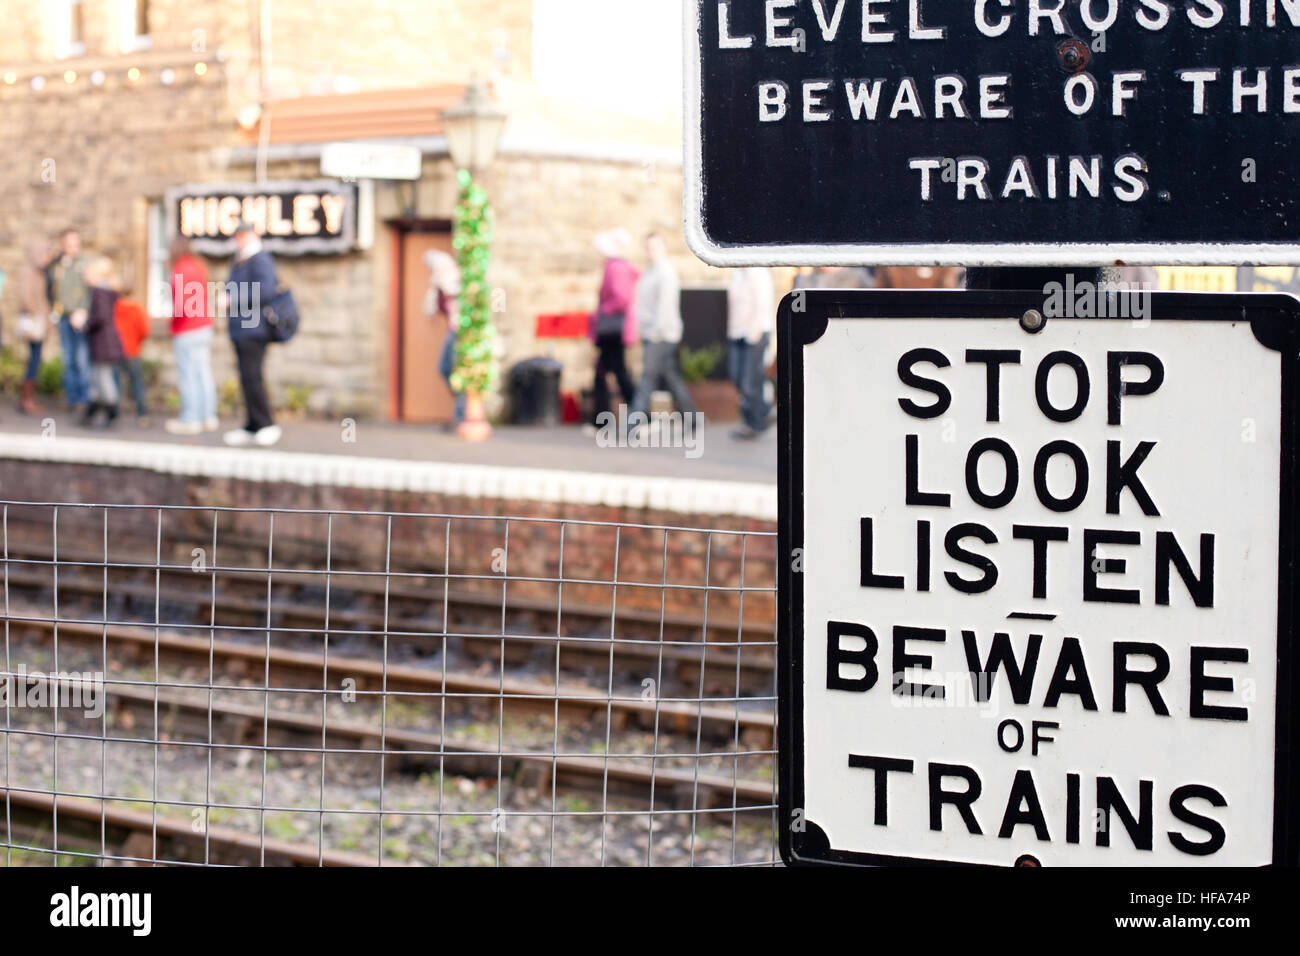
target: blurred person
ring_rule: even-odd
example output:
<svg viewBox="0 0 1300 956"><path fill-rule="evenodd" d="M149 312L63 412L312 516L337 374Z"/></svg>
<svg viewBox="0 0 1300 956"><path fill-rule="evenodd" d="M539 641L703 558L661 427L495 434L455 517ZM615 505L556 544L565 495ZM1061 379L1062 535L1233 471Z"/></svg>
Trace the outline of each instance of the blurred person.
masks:
<svg viewBox="0 0 1300 956"><path fill-rule="evenodd" d="M149 336L150 324L145 308L140 302L131 297L133 289L124 278L114 309L114 322L125 357L115 368L115 381L120 394L123 390L123 378L129 381L138 422L141 427L148 427L149 422L144 378L140 356L143 342Z"/></svg>
<svg viewBox="0 0 1300 956"><path fill-rule="evenodd" d="M873 288L877 283L872 269L857 267L819 267L799 271L794 280L792 289L862 289Z"/></svg>
<svg viewBox="0 0 1300 956"><path fill-rule="evenodd" d="M119 415L120 401L115 368L127 358L114 321L114 314L119 295L112 287L112 262L105 257L98 257L86 264L82 272L90 293L86 318L83 325L90 362L88 401L81 419L82 426L94 426L101 410L105 416L104 427L111 426Z"/></svg>
<svg viewBox="0 0 1300 956"><path fill-rule="evenodd" d="M90 289L84 275L89 260L82 250L80 233L69 227L59 237L60 254L49 265L47 293L53 309L59 316L60 339L63 358L63 387L66 401L72 410L84 409L90 400L90 353L85 329L90 301Z"/></svg>
<svg viewBox="0 0 1300 956"><path fill-rule="evenodd" d="M954 267L919 267L892 266L878 268L876 272L877 286L881 288L896 289L956 289L961 288L964 270Z"/></svg>
<svg viewBox="0 0 1300 956"><path fill-rule="evenodd" d="M734 270L728 290L728 313L727 334L729 342L728 365L729 376L740 393L743 427L732 432L732 437L743 440L751 440L760 436L770 425L771 408L764 395L766 358L775 325L775 297L770 274L766 268L752 267Z"/></svg>
<svg viewBox="0 0 1300 956"><path fill-rule="evenodd" d="M1154 291L1159 289L1160 277L1155 267L1149 266L1127 266L1119 267L1117 281L1130 291Z"/></svg>
<svg viewBox="0 0 1300 956"><path fill-rule="evenodd" d="M610 393L607 377L612 374L615 378L624 403L631 403L635 397L635 387L626 367L625 349L637 342L636 290L640 273L627 258L632 241L627 229L615 228L601 233L594 238L593 245L605 260L597 310L592 316L588 335L596 345L598 353L595 369L593 415L589 430L596 429L603 414L610 411Z"/></svg>
<svg viewBox="0 0 1300 956"><path fill-rule="evenodd" d="M438 372L444 379L454 398L454 421L457 425L464 420L466 401L466 396L452 385L452 375L455 370L455 352L459 319L459 297L461 290L461 276L459 267L452 256L442 250L430 250L425 257L425 261L430 270L430 285L424 311L431 317L443 316L447 323L447 332L438 362Z"/></svg>
<svg viewBox="0 0 1300 956"><path fill-rule="evenodd" d="M208 275L205 265L193 252L188 238L178 235L171 240L168 259L171 265L171 335L175 358L180 405L178 417L167 421L164 426L170 434L193 435L219 428L217 391L211 363L214 322L208 298Z"/></svg>
<svg viewBox="0 0 1300 956"><path fill-rule="evenodd" d="M271 301L278 288L277 274L271 254L265 249L252 224L241 220L234 235L236 251L229 278L228 333L234 346L239 370L240 384L247 416L245 427L225 432L224 439L227 445L240 446L251 444L270 446L279 441L282 431L273 421L270 399L265 386L264 367L267 348L271 341L271 332L261 312L262 305Z"/></svg>
<svg viewBox="0 0 1300 956"><path fill-rule="evenodd" d="M24 414L40 414L43 410L36 400L37 383L43 348L53 318L48 293L46 272L51 260L49 244L44 239L30 238L25 247L26 258L18 277L19 315L17 326L17 336L28 344L28 358L20 394L18 408Z"/></svg>
<svg viewBox="0 0 1300 956"><path fill-rule="evenodd" d="M684 415L694 415L696 408L678 367L678 353L683 331L680 303L680 282L677 272L668 258L666 242L660 234L653 232L646 237L645 248L648 264L639 281L636 300L636 311L643 348L643 366L641 379L630 409L631 413L647 414L653 392L662 384L672 394L676 410Z"/></svg>

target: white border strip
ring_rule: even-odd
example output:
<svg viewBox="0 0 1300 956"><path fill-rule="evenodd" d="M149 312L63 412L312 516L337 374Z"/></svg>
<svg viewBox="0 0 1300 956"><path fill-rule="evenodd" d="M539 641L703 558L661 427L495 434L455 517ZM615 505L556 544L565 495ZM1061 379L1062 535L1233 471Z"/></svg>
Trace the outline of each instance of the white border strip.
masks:
<svg viewBox="0 0 1300 956"><path fill-rule="evenodd" d="M1300 265L1300 245L1271 243L1133 243L1129 244L1083 243L958 244L952 243L914 244L719 245L707 235L703 222L702 64L700 0L683 0L685 74L683 111L683 221L688 246L705 263L720 267L767 266L842 266L917 265L986 266L1236 265Z"/></svg>
<svg viewBox="0 0 1300 956"><path fill-rule="evenodd" d="M740 517L774 522L777 517L777 489L774 484L641 476L298 453L256 449L232 449L147 442L5 434L0 439L0 459L140 469L175 475L422 493L606 507L643 508L691 515Z"/></svg>
<svg viewBox="0 0 1300 956"><path fill-rule="evenodd" d="M677 147L628 143L616 143L540 135L519 135L506 131L499 148L499 155L511 157L535 156L548 158L641 165L649 161L667 167L676 168L682 164L682 154ZM332 141L380 145L411 145L420 148L424 157L441 158L449 155L445 136L423 137L373 137L362 140L344 140ZM319 158L327 143L274 144L267 149L268 162L310 161ZM229 163L241 166L252 165L256 160L257 146L240 146L228 150Z"/></svg>

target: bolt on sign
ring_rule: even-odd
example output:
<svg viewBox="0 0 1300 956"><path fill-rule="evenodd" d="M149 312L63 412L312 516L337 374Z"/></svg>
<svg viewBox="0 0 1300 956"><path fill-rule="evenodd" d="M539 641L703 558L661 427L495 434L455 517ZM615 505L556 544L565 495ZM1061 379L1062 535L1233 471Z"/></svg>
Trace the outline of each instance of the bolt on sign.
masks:
<svg viewBox="0 0 1300 956"><path fill-rule="evenodd" d="M1001 865L1294 865L1298 856L1294 688L1297 358L1300 354L1300 302L1291 297L1152 293L1128 318L1043 318L1041 296L1007 292L793 292L779 311L781 550L791 557L779 583L781 852L788 863L942 862Z"/></svg>
<svg viewBox="0 0 1300 956"><path fill-rule="evenodd" d="M357 185L328 179L248 183L203 184L174 187L165 193L168 221L174 233L189 238L195 251L208 256L226 256L234 253L234 232L242 218L251 224L268 250L283 255L343 253L355 247L357 228Z"/></svg>
<svg viewBox="0 0 1300 956"><path fill-rule="evenodd" d="M1294 145L1300 138L1300 0L686 0L687 85L684 211L689 242L699 257L715 265L985 265L1238 264L1246 261L1300 265L1300 193L1293 187Z"/></svg>

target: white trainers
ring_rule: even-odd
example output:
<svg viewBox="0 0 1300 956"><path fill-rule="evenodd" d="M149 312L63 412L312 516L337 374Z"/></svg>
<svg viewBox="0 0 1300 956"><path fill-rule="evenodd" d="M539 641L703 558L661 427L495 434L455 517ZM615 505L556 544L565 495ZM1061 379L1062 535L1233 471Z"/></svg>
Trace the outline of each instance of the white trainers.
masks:
<svg viewBox="0 0 1300 956"><path fill-rule="evenodd" d="M206 432L210 432L218 430L220 426L220 422L218 416L213 416L202 423L202 430Z"/></svg>
<svg viewBox="0 0 1300 956"><path fill-rule="evenodd" d="M271 425L258 430L253 435L253 442L259 446L266 447L274 445L279 441L282 435L282 430L280 426L276 425Z"/></svg>
<svg viewBox="0 0 1300 956"><path fill-rule="evenodd" d="M234 447L240 447L249 445L253 440L254 434L243 428L238 428L226 432L223 437L225 444Z"/></svg>
<svg viewBox="0 0 1300 956"><path fill-rule="evenodd" d="M203 430L203 425L197 422L189 422L176 419L171 419L165 422L164 428L170 434L180 436L190 436L200 434Z"/></svg>

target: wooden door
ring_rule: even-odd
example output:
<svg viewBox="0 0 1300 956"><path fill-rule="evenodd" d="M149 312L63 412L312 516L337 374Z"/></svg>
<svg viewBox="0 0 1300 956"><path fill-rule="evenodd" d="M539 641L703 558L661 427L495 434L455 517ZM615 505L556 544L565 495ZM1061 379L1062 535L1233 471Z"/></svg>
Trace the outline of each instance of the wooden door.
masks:
<svg viewBox="0 0 1300 956"><path fill-rule="evenodd" d="M447 332L446 319L440 315L430 316L425 313L425 303L430 284L430 271L425 261L425 253L436 249L452 253L451 236L444 232L411 232L402 233L401 244L400 339L399 343L401 384L399 415L402 421L421 422L447 422L452 420L454 411L453 397L437 368Z"/></svg>

